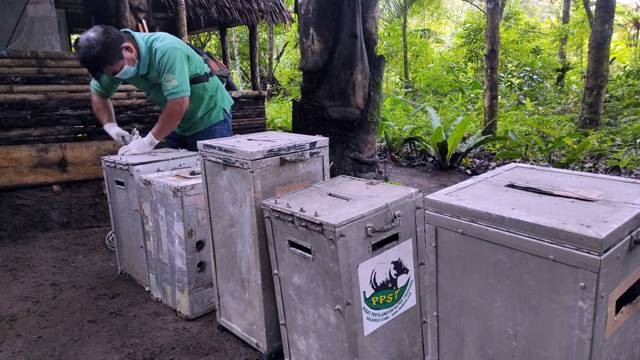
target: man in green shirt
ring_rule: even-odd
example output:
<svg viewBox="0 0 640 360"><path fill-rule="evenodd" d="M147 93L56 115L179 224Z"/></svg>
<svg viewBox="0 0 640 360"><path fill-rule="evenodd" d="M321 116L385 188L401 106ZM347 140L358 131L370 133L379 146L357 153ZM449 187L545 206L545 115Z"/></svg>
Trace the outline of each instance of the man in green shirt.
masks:
<svg viewBox="0 0 640 360"><path fill-rule="evenodd" d="M233 101L218 78L212 74L202 57L181 40L167 33L138 33L126 29L121 31L109 26L97 25L82 34L75 45L79 62L92 74L91 89L91 102L94 113L106 132L116 141L124 146L120 148L118 155L139 154L151 151L162 139L170 147L196 150L196 141L232 135L230 114ZM110 98L123 82L133 85L145 92L151 101L163 109L154 127L145 137L134 139L117 125L112 104Z"/></svg>

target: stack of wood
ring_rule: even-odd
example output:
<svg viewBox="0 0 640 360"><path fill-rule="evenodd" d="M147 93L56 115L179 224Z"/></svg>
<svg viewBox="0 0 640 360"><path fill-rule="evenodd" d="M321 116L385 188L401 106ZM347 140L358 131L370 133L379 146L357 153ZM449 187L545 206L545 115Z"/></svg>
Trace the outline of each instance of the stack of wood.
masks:
<svg viewBox="0 0 640 360"><path fill-rule="evenodd" d="M89 74L75 59L73 54L65 53L22 51L13 51L9 53L0 53L0 174L0 188L94 179L101 178L100 156L116 153L118 147L102 129L92 112L90 104ZM118 124L128 131L136 127L142 134L146 134L156 122L161 110L148 101L144 93L137 91L132 85L122 85L112 98ZM232 112L234 133L246 133L264 131L266 127L265 93L250 91L231 92L235 102Z"/></svg>

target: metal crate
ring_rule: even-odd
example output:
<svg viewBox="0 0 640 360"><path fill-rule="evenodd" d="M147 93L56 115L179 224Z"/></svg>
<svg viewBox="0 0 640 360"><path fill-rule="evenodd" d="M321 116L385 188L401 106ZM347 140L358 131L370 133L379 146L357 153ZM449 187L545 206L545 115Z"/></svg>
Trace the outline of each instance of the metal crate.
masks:
<svg viewBox="0 0 640 360"><path fill-rule="evenodd" d="M187 319L193 319L212 311L214 307L214 294L212 270L209 253L212 246L208 213L206 208L200 168L189 168L141 176L140 180L142 185L140 194L145 232L145 240L149 273L149 285L152 296L177 311L179 315Z"/></svg>
<svg viewBox="0 0 640 360"><path fill-rule="evenodd" d="M285 359L423 359L421 313L418 299L419 289L416 274L418 267L417 244L424 241L424 215L422 194L415 189L342 176L309 188L263 202L278 304Z"/></svg>
<svg viewBox="0 0 640 360"><path fill-rule="evenodd" d="M262 198L268 198L306 187L329 177L328 139L323 137L274 132L259 133L197 142L203 161L203 173L211 222L213 245L212 261L217 293L217 318L219 323L266 355L279 348L281 344L273 284L261 205Z"/></svg>
<svg viewBox="0 0 640 360"><path fill-rule="evenodd" d="M196 166L197 158L197 153L188 151L169 149L157 149L146 154L125 156L102 156L102 165L108 199L111 221L116 240L116 255L119 272L128 274L140 284L145 287L149 286L143 225L142 219L139 209L138 183L137 179L142 175L157 172Z"/></svg>
<svg viewBox="0 0 640 360"><path fill-rule="evenodd" d="M569 359L616 360L638 359L640 355L640 299L640 236L640 182L634 180L524 165L509 165L430 195L426 198L427 248L426 266L421 270L423 308L428 321L424 329L427 359L453 360L526 359L565 360Z"/></svg>

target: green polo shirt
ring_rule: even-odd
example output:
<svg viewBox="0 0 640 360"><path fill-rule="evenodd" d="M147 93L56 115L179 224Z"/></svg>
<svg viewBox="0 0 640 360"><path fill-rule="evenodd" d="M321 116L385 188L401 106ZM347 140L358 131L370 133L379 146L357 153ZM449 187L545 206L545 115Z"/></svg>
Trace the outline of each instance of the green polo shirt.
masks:
<svg viewBox="0 0 640 360"><path fill-rule="evenodd" d="M233 101L218 78L214 76L208 82L190 86L189 79L211 71L201 57L180 39L169 34L160 32L150 33L138 33L126 29L122 31L131 35L137 43L139 51L138 58L138 74L123 82L131 84L147 94L152 102L163 108L168 100L188 96L190 101L187 111L176 129L176 133L187 136L199 132L224 118L224 111L230 112ZM123 80L103 74L99 80L93 79L90 85L92 92L104 98L110 98L116 91Z"/></svg>

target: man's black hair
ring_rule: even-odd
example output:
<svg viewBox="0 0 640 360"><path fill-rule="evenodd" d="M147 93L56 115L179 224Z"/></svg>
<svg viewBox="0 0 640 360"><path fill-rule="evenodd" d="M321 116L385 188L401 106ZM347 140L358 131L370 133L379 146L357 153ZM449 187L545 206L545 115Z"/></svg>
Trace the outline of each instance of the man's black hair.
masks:
<svg viewBox="0 0 640 360"><path fill-rule="evenodd" d="M84 66L95 79L99 79L102 74L105 67L112 65L123 59L121 46L128 38L124 33L111 26L101 25L96 25L83 33L77 40L74 45L77 53L77 57L81 65Z"/></svg>

